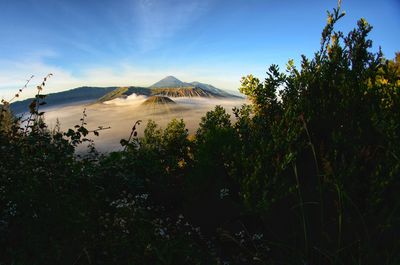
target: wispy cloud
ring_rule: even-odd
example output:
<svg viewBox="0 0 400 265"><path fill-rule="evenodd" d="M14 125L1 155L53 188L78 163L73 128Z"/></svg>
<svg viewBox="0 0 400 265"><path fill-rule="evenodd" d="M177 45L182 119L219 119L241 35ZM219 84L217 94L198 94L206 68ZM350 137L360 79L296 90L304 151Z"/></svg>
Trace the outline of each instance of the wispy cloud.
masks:
<svg viewBox="0 0 400 265"><path fill-rule="evenodd" d="M19 88L23 86L28 78L32 75L35 75L27 89L21 96L24 98L33 96L35 92L34 87L43 81L41 79L51 72L57 74L57 78L52 79L51 82L53 88L58 88L53 91L59 91L71 87L71 85L78 84L80 81L69 72L57 66L47 64L44 62L45 58L57 56L56 54L49 51L41 53L37 53L27 58L19 60L0 60L0 97L7 99L11 98Z"/></svg>
<svg viewBox="0 0 400 265"><path fill-rule="evenodd" d="M208 5L208 0L197 1L177 0L137 0L135 7L135 17L133 18L138 24L139 30L137 38L138 43L142 50L147 51L161 46L163 42L176 35L183 29L188 27L203 15L207 11Z"/></svg>

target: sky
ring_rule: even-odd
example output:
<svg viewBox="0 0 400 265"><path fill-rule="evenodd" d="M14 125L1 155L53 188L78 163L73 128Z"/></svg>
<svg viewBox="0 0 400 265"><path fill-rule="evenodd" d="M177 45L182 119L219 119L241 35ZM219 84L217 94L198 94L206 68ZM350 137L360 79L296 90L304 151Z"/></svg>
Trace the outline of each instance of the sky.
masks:
<svg viewBox="0 0 400 265"><path fill-rule="evenodd" d="M337 0L174 0L0 0L0 98L10 99L31 75L35 76L20 98L31 97L35 92L35 88L48 73L54 74L48 82L44 93L52 93L81 86L148 86L168 75L172 75L186 82L197 81L210 84L223 89L237 91L242 76L253 74L263 79L269 64L277 64L283 69L290 58L298 64L302 53L309 57L319 49L321 32L326 22L327 11L337 6ZM337 29L346 33L355 27L357 20L363 17L374 27L370 37L373 41L373 51L381 46L386 57L393 58L396 51L400 51L400 0L342 0L342 8L347 14L337 25Z"/></svg>

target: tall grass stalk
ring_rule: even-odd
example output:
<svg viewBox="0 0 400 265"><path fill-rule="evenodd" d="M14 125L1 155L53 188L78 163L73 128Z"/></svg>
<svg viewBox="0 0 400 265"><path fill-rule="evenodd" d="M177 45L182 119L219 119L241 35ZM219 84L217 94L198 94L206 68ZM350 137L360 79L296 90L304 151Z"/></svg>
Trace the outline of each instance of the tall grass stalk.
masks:
<svg viewBox="0 0 400 265"><path fill-rule="evenodd" d="M302 220L304 237L305 245L305 252L308 257L308 252L309 248L308 243L308 231L307 226L304 209L304 202L300 188L300 184L297 169L297 167L295 163L292 163L294 174L295 174L297 187L298 195L300 201L300 205Z"/></svg>
<svg viewBox="0 0 400 265"><path fill-rule="evenodd" d="M323 192L323 184L321 179L322 175L320 173L317 156L314 144L312 142L310 134L307 125L303 116L299 116L303 124L303 128L304 128L308 139L308 143L311 148L311 149L313 156L316 172L316 176L317 174L319 188L320 204L320 218L321 226L323 229L324 225L324 211Z"/></svg>

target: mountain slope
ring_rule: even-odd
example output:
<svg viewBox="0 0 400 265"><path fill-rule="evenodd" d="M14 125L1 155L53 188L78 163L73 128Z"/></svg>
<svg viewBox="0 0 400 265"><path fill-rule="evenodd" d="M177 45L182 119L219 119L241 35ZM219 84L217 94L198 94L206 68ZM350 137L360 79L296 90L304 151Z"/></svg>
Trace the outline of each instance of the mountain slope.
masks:
<svg viewBox="0 0 400 265"><path fill-rule="evenodd" d="M142 103L142 105L157 105L162 104L160 105L169 104L176 104L173 100L168 97L162 96L151 96Z"/></svg>
<svg viewBox="0 0 400 265"><path fill-rule="evenodd" d="M125 98L130 95L134 93L138 95L142 95L149 96L153 93L151 91L149 88L139 87L119 87L98 99L98 100L95 102L100 103L118 98Z"/></svg>
<svg viewBox="0 0 400 265"><path fill-rule="evenodd" d="M230 97L236 97L235 95L229 94L229 93L215 87L209 84L202 83L195 81L196 82L191 82L190 84L196 87L198 87L202 89L211 93L216 94L221 96Z"/></svg>
<svg viewBox="0 0 400 265"><path fill-rule="evenodd" d="M168 76L149 87L152 89L157 89L161 88L166 89L175 89L182 88L189 89L193 90L195 87L196 91L203 90L199 95L189 95L192 93L188 91L187 96L203 96L226 97L238 97L235 95L233 95L221 89L219 89L209 84L201 83L196 81L189 83L183 82L175 77L173 76ZM164 92L167 93L167 91ZM174 95L169 95L172 96Z"/></svg>
<svg viewBox="0 0 400 265"><path fill-rule="evenodd" d="M73 104L84 101L98 100L97 99L116 89L118 87L80 87L73 89L56 93L48 94L45 100L47 104L43 107L50 108L58 105ZM18 114L29 111L29 106L33 99L34 98L30 98L25 100L15 102L10 104L10 107L14 114Z"/></svg>
<svg viewBox="0 0 400 265"><path fill-rule="evenodd" d="M191 87L179 87L159 88L154 88L150 91L152 91L152 95L159 95L171 97L218 97L218 95L209 92L197 87L189 86Z"/></svg>

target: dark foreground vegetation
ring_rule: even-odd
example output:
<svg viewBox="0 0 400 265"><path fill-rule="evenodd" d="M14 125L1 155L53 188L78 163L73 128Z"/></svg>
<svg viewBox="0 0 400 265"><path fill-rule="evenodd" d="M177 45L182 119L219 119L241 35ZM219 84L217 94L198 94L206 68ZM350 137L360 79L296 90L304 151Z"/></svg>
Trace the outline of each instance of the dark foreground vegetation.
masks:
<svg viewBox="0 0 400 265"><path fill-rule="evenodd" d="M218 106L203 117L196 135L190 137L182 120L174 120L163 130L150 120L142 138L137 138L134 126L130 139L120 141L125 150L104 155L98 154L88 136L100 133L85 128L85 115L76 127L64 132L46 127L40 108L46 98L40 94L47 80L38 87L38 95L30 106L31 116L23 124L7 111L8 102L3 102L1 115L0 156L0 264L266 264L400 264L400 54L393 60L385 60L380 52L374 54L369 51L372 43L366 38L371 29L365 20L360 20L355 30L346 35L334 31L333 26L342 15L339 10L333 10L322 33L321 48L312 59L303 58L298 70L290 60L285 74L274 65L270 66L264 83L252 76L243 77L241 91L249 97L252 103L235 110L233 122L223 108ZM77 157L74 150L79 144L89 144L88 152Z"/></svg>

